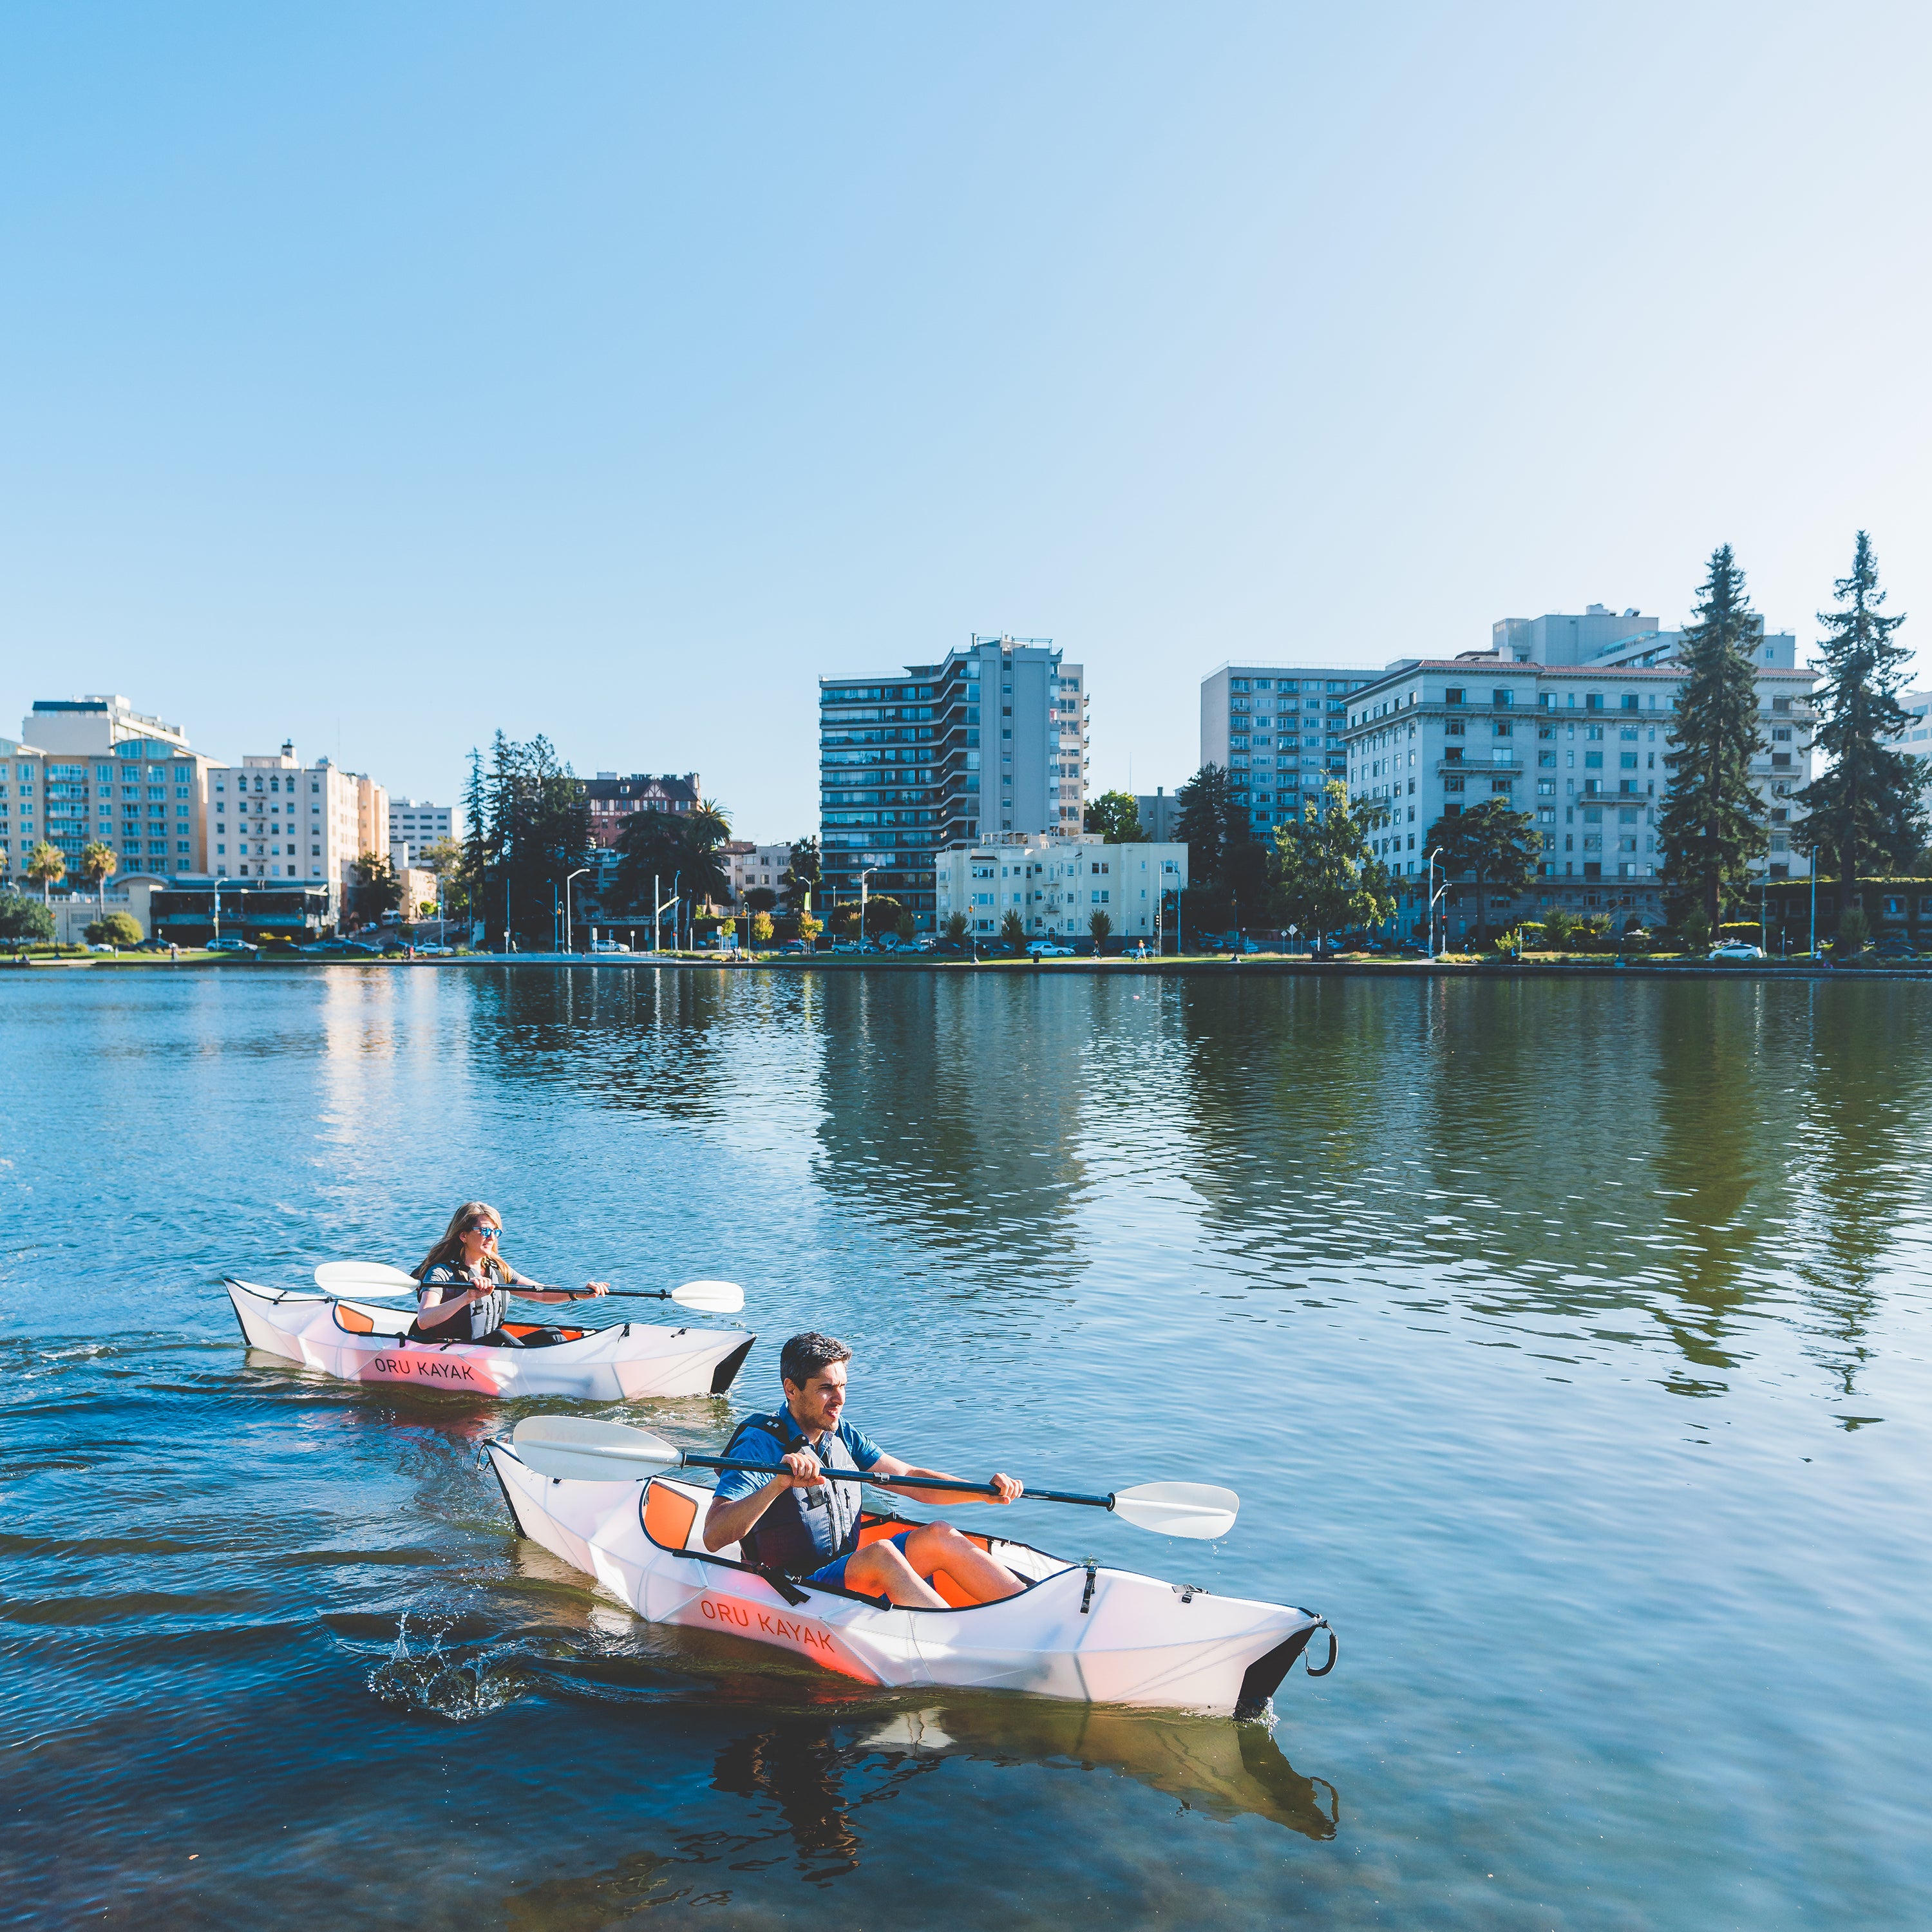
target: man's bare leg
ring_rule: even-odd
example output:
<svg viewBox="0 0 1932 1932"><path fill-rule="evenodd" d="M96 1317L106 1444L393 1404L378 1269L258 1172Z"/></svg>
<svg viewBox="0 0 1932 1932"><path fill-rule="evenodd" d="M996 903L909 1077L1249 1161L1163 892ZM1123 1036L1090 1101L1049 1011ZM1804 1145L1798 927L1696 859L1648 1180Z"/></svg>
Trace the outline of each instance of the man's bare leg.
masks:
<svg viewBox="0 0 1932 1932"><path fill-rule="evenodd" d="M848 1560L845 1573L848 1587L868 1594L884 1594L896 1605L928 1608L946 1607L944 1599L924 1580L943 1568L964 1590L981 1602L998 1601L1019 1594L1025 1586L1018 1577L949 1524L941 1522L921 1525L908 1537L904 1554L888 1539L869 1544Z"/></svg>

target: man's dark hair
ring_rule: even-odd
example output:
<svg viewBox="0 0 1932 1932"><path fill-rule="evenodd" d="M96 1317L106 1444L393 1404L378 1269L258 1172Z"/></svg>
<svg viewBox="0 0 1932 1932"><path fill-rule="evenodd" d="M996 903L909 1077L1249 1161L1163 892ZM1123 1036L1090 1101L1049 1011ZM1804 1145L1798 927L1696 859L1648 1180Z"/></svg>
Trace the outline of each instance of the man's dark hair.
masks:
<svg viewBox="0 0 1932 1932"><path fill-rule="evenodd" d="M794 1336L782 1347L780 1361L782 1380L801 1389L819 1371L830 1364L850 1360L853 1351L839 1341L814 1330Z"/></svg>

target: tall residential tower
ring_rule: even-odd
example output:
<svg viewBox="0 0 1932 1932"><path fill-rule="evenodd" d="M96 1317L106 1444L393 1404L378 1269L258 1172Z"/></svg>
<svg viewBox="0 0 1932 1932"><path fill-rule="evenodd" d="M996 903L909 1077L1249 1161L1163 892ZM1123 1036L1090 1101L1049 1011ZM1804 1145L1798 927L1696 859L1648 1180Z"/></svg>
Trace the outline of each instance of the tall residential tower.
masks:
<svg viewBox="0 0 1932 1932"><path fill-rule="evenodd" d="M974 636L970 645L937 663L908 665L902 679L820 679L821 872L826 905L856 900L862 871L869 895L896 898L924 932L934 926L934 853L954 844L1010 833L1078 832L1082 825L1088 759L1087 698L1082 667L1066 663L1049 640Z"/></svg>

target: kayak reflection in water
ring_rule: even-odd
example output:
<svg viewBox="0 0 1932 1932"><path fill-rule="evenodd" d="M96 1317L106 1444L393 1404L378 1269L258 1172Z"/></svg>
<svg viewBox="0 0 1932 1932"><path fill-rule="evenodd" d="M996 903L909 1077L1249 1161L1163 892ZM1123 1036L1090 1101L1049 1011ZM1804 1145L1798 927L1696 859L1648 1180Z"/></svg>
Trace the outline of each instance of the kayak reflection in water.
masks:
<svg viewBox="0 0 1932 1932"><path fill-rule="evenodd" d="M511 1332L503 1326L508 1311L507 1287L516 1286L525 1298L548 1303L607 1295L608 1283L591 1282L580 1291L542 1288L521 1275L496 1252L502 1223L496 1210L482 1202L469 1202L459 1207L442 1238L412 1274L419 1283L418 1314L409 1334L412 1340L515 1347L544 1346L565 1339L558 1330L532 1327Z"/></svg>
<svg viewBox="0 0 1932 1932"><path fill-rule="evenodd" d="M740 1424L724 1454L773 1468L771 1478L740 1470L722 1474L704 1522L704 1544L712 1552L740 1543L752 1562L824 1586L886 1598L896 1606L945 1609L948 1600L928 1580L942 1569L968 1599L986 1604L1018 1594L1024 1586L1013 1573L945 1522L926 1523L859 1547L861 1484L821 1480L822 1468L952 1480L940 1470L914 1466L886 1454L842 1418L851 1351L824 1334L805 1333L784 1344L779 1364L786 1406L770 1416L752 1416ZM1004 1473L990 1478L1000 1504L1018 1499L1024 1484ZM956 1496L912 1488L894 1491L928 1503L957 1502Z"/></svg>

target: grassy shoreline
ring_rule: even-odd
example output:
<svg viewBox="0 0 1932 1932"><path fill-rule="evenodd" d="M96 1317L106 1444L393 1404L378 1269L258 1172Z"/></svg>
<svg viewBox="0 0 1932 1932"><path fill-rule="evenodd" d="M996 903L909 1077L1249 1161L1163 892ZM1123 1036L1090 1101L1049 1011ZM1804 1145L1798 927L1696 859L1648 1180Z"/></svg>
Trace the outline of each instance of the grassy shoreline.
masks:
<svg viewBox="0 0 1932 1932"><path fill-rule="evenodd" d="M412 960L401 956L361 958L256 956L185 950L176 958L149 953L28 957L26 968L38 971L191 970L466 970L509 966L606 970L680 969L745 971L1133 974L1218 974L1447 978L1684 975L1738 978L1898 977L1932 979L1932 961L1880 962L1837 968L1824 961L1717 962L1679 956L1541 955L1518 960L1452 955L1434 960L1353 956L1318 962L1305 956L1198 954L1138 960L1118 956L1041 960L999 958L977 961L948 956L763 956L734 961L711 954L662 952L627 955L469 954ZM0 982L23 970L19 960L0 958Z"/></svg>

